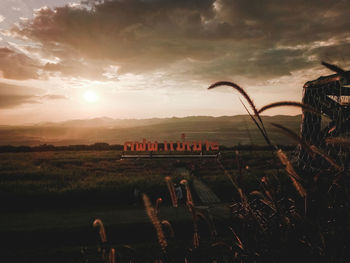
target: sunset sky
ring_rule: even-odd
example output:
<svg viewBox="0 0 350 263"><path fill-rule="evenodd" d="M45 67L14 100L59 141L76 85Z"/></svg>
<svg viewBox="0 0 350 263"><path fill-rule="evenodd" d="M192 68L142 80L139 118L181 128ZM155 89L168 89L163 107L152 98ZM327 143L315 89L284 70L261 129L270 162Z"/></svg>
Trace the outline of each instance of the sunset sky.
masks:
<svg viewBox="0 0 350 263"><path fill-rule="evenodd" d="M271 0L126 0L94 1L101 3L95 6L92 1L46 0L0 0L0 125L8 125L100 117L125 118L141 118L204 115L214 116L244 114L245 110L240 103L237 93L228 88L206 90L211 83L221 80L233 81L245 88L259 107L271 102L281 100L301 100L302 84L323 75L333 74L319 65L322 60L336 64L346 69L350 68L350 0L295 0L291 1ZM288 108L268 111L267 114L298 114L299 110Z"/></svg>

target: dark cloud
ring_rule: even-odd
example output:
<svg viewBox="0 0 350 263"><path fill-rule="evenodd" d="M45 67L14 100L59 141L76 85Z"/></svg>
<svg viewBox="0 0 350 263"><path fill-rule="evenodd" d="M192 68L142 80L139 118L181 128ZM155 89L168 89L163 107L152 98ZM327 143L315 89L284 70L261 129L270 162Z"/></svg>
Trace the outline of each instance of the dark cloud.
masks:
<svg viewBox="0 0 350 263"><path fill-rule="evenodd" d="M325 49L331 62L338 63L340 55L345 61L350 59L350 54L346 50L350 50L350 20L348 16L350 9L350 1L300 0L285 2L274 0L215 0L116 0L97 5L92 10L67 6L54 9L41 9L32 20L13 30L21 35L41 43L45 52L61 59L60 64L46 64L46 71L57 71L67 75L79 75L84 77L97 78L104 72L91 66L96 63L102 67L113 63L120 66L119 73L131 72L140 73L159 69L166 70L175 63L186 60L197 61L196 67L187 70L199 77L229 77L237 75L264 79L287 75L296 70L314 67L325 55Z"/></svg>
<svg viewBox="0 0 350 263"><path fill-rule="evenodd" d="M235 27L239 26L241 29L239 35L245 38L251 36L251 32L255 33L257 37L261 37L268 43L272 41L289 45L296 44L308 43L312 41L324 40L330 37L344 34L349 35L348 29L350 25L349 19L346 19L350 10L350 3L346 0L331 1L323 0L296 0L288 2L283 2L276 0L253 0L249 1L241 0L218 0L217 3L220 8L218 13L219 19Z"/></svg>
<svg viewBox="0 0 350 263"><path fill-rule="evenodd" d="M218 79L236 79L237 77L244 76L255 81L259 78L266 79L277 78L275 77L290 75L290 72L296 69L301 69L317 65L320 62L312 61L307 61L307 57L305 57L303 51L299 50L281 49L259 49L241 48L239 53L227 53L226 56L213 60L209 63L205 63L197 66L194 65L188 73L194 76L205 78L209 81L214 81Z"/></svg>
<svg viewBox="0 0 350 263"><path fill-rule="evenodd" d="M61 95L50 94L40 95L44 92L42 89L29 87L21 86L10 84L0 82L0 109L5 109L14 108L19 106L23 104L32 104L41 103L45 100L67 99L66 97Z"/></svg>
<svg viewBox="0 0 350 263"><path fill-rule="evenodd" d="M11 49L5 47L0 49L0 69L4 78L11 79L21 80L28 79L34 79L38 77L37 71L40 67L38 63L34 60L22 53L19 53Z"/></svg>

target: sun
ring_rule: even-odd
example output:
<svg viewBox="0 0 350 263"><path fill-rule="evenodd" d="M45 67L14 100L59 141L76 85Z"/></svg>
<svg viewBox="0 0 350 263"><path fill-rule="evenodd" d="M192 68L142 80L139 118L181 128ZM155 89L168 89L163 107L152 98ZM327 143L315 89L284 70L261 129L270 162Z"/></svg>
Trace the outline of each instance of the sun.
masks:
<svg viewBox="0 0 350 263"><path fill-rule="evenodd" d="M94 91L88 90L90 91L86 91L84 94L84 98L86 102L92 103L96 102L98 98L97 97L96 93Z"/></svg>

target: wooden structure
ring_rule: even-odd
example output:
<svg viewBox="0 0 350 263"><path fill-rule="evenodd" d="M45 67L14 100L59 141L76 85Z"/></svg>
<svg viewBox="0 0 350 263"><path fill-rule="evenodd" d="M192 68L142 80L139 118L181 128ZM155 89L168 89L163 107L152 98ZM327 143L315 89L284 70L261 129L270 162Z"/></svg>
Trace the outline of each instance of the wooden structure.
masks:
<svg viewBox="0 0 350 263"><path fill-rule="evenodd" d="M344 149L341 147L326 147L325 139L329 137L348 137L350 132L350 71L345 71L333 65L322 63L327 67L337 72L337 74L321 77L315 80L305 83L303 90L303 97L302 102L317 110L321 115L303 109L302 117L301 132L301 137L310 144L325 150L331 155L337 159L346 166L349 161L348 149ZM310 165L313 161L311 157L303 149L299 149L298 158L302 166ZM313 163L316 166L321 164Z"/></svg>

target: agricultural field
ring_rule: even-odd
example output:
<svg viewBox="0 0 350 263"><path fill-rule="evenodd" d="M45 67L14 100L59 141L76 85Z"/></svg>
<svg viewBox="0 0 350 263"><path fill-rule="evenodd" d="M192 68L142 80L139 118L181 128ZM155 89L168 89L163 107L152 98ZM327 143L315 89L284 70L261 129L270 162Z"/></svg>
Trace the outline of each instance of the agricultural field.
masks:
<svg viewBox="0 0 350 263"><path fill-rule="evenodd" d="M94 218L102 218L114 242L120 246L126 244L139 247L138 251L153 251L156 246L152 246L150 240L157 244L154 231L145 212L141 198L135 199L134 192L135 188L149 196L153 203L159 196L164 200L161 207L162 215L173 223L174 228L182 228L177 234L178 239L190 240L188 233L192 231L190 215L183 204L178 208L171 208L171 200L164 177L170 176L173 182L178 184L182 179L188 180L191 186L192 178L196 177L209 186L222 202L216 206L227 207L227 203L240 198L215 158L202 160L184 159L150 159L142 160L120 159L122 151L46 151L38 152L0 153L0 185L2 217L0 231L4 244L2 244L3 256L12 257L17 260L44 262L50 257L52 262L76 262L82 258L80 250L85 246L91 249L95 246L97 237L92 225ZM222 154L222 165L237 178L247 191L253 190L259 183L259 179L270 173L274 173L281 168L271 157L271 151L242 151L224 150ZM218 221L227 221L227 211L223 208L225 212L218 212ZM201 201L193 190L194 203L201 205ZM175 241L174 246L180 246L184 243Z"/></svg>
<svg viewBox="0 0 350 263"><path fill-rule="evenodd" d="M319 180L315 177L310 184L304 186L294 180L302 170L295 170L289 166L296 157L296 148L288 147L281 149L254 147L241 147L241 149L227 148L220 150L220 156L215 158L156 158L122 159L123 152L118 150L5 152L0 153L0 189L1 211L0 234L2 238L1 256L5 262L104 262L116 251L116 258L121 262L153 262L160 258L169 262L183 262L185 257L193 262L233 262L240 259L249 262L271 259L292 262L302 257L326 259L325 251L336 252L333 242L347 246L349 239L340 232L348 224L343 195L341 190L328 188L332 181L332 174L337 167L334 163L321 171ZM170 185L182 185L185 200L174 205ZM327 190L333 199L333 206L325 207L329 200L322 197ZM299 252L291 258L288 252L291 247ZM157 222L164 224L162 235L157 227ZM311 187L307 190L311 197L305 196L306 187ZM107 236L101 234L101 224ZM319 184L319 188L313 188L313 184ZM135 195L135 188L139 194Z"/></svg>
<svg viewBox="0 0 350 263"><path fill-rule="evenodd" d="M88 206L92 204L102 204L129 205L133 203L133 191L136 187L142 192L147 193L153 198L162 197L167 201L167 190L164 177L171 176L177 183L181 179L189 179L189 171L194 164L197 170L196 174L206 182L210 183L224 201L232 199L232 187L227 184L228 180L214 158L202 161L187 159L182 160L178 159L164 160L160 159L134 160L121 159L122 151L68 151L64 152L56 151L47 152L15 153L0 153L1 200L12 200L1 205L5 210L33 208L33 209L65 206ZM251 151L243 152L239 156L241 163L242 179L248 187L267 173L273 172L275 163L270 152L266 151L255 152ZM238 169L236 165L235 152L225 150L223 162L226 168L238 175ZM223 195L225 188L229 191Z"/></svg>

